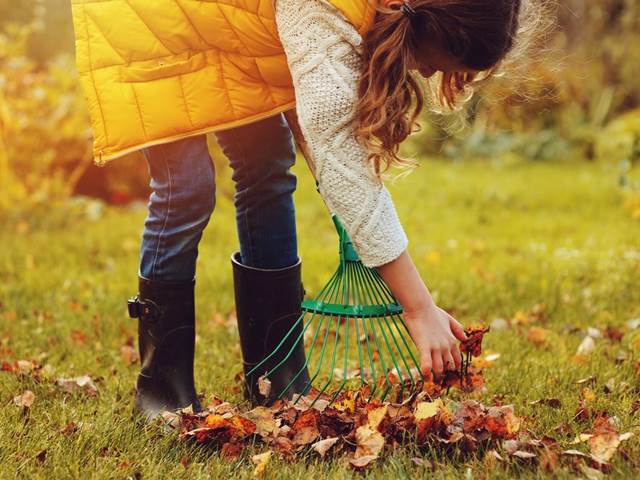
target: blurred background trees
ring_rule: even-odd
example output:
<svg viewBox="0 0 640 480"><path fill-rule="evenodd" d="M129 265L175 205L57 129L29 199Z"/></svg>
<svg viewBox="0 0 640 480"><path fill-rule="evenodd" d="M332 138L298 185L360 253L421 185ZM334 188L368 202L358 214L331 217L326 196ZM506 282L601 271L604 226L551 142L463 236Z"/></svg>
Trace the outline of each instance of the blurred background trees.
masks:
<svg viewBox="0 0 640 480"><path fill-rule="evenodd" d="M446 128L446 119L432 114L425 118L423 132L413 137L409 146L412 153L456 160L487 159L547 161L606 161L622 169L621 181L628 190L634 188L625 175L640 158L640 5L637 0L601 0L594 2L579 0L561 0L554 6L556 21L551 31L529 57L519 59L518 69L493 81L471 104L467 113L468 125L463 130ZM111 203L124 203L147 195L147 173L145 164L137 154L112 162L105 168L94 167L91 156L91 133L83 99L74 69L71 13L69 0L39 0L32 2L0 1L0 212L81 194L98 197Z"/></svg>

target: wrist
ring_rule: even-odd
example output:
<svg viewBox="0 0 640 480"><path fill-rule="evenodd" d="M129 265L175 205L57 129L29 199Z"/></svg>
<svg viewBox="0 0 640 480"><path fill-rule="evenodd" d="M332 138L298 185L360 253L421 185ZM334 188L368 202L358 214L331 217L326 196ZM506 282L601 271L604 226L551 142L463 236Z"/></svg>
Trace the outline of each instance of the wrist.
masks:
<svg viewBox="0 0 640 480"><path fill-rule="evenodd" d="M428 291L425 293L417 297L412 298L408 304L402 304L405 316L414 318L428 315L436 310L436 305Z"/></svg>

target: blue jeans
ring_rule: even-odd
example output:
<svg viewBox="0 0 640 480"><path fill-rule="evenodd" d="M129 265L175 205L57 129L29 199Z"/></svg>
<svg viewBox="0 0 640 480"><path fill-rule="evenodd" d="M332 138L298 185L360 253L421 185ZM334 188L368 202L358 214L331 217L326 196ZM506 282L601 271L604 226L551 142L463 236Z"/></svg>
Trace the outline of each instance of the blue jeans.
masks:
<svg viewBox="0 0 640 480"><path fill-rule="evenodd" d="M253 268L278 269L294 265L298 260L295 213L293 195L296 188L296 178L290 169L295 162L295 150L292 135L284 116L280 114L248 125L216 133L217 141L230 162L236 187L235 202L237 227L242 263ZM207 148L206 136L202 135L145 149L144 154L148 164L152 187L142 241L139 274L145 278L166 282L191 281L195 276L198 245L215 207L215 168Z"/></svg>

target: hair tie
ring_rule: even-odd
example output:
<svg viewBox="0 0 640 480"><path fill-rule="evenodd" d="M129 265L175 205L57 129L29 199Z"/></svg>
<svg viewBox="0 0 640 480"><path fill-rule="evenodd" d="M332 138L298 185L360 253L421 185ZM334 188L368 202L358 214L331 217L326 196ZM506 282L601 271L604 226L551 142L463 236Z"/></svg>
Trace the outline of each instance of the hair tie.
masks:
<svg viewBox="0 0 640 480"><path fill-rule="evenodd" d="M402 5L401 8L401 12L407 17L411 19L411 18L415 18L417 15L417 13L415 9L409 5L408 0L405 0Z"/></svg>

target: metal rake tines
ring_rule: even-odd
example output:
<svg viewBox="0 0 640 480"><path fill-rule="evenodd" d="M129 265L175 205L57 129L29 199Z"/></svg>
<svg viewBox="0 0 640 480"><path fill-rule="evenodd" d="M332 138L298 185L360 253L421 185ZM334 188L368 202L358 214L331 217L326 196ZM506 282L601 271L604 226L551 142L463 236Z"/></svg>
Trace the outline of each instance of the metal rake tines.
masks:
<svg viewBox="0 0 640 480"><path fill-rule="evenodd" d="M333 217L340 237L340 264L330 280L313 300L307 300L302 303L302 314L286 334L273 352L251 370L248 374L261 373L268 378L288 361L299 343L303 341L306 353L305 360L286 386L274 394L277 398L290 397L295 393L312 398L312 404L323 397L332 403L345 388L359 388L367 386L372 398L400 400L421 388L423 379L402 314L403 310L377 271L363 265L338 219ZM309 378L302 391L292 391L299 377L306 375L307 370ZM267 371L260 371L275 356L282 359Z"/></svg>

